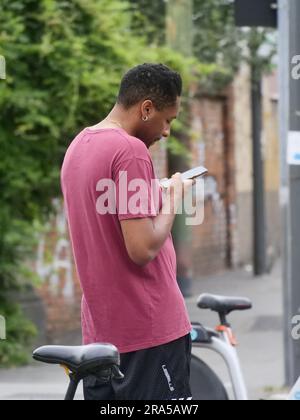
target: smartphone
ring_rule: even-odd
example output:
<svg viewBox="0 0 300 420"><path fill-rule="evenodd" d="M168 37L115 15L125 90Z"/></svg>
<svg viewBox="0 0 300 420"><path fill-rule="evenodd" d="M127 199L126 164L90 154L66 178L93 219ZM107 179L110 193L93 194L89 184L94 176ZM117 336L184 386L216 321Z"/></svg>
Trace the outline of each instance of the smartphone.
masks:
<svg viewBox="0 0 300 420"><path fill-rule="evenodd" d="M181 176L182 180L194 179L207 174L209 172L208 171L205 167L201 166L199 166L182 173ZM160 181L160 185L164 187L164 188L168 188L170 184L171 180L172 179L164 179Z"/></svg>

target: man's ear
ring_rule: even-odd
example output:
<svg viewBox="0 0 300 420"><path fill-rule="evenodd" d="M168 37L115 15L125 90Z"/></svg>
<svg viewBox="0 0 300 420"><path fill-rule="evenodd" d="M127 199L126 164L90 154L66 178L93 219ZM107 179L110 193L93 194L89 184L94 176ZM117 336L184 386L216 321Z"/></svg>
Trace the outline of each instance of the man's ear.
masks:
<svg viewBox="0 0 300 420"><path fill-rule="evenodd" d="M145 100L141 105L141 110L142 118L145 117L143 118L147 117L150 118L154 111L154 106L152 101L150 100Z"/></svg>

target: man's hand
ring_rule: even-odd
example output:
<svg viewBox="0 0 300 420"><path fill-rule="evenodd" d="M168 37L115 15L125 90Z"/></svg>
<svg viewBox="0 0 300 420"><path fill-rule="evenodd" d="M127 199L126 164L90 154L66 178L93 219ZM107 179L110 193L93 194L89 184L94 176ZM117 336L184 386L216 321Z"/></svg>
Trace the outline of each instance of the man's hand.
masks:
<svg viewBox="0 0 300 420"><path fill-rule="evenodd" d="M132 219L120 221L126 248L129 256L133 262L140 266L144 266L156 257L171 231L174 221L177 209L184 197L189 191L193 184L192 180L182 181L180 172L172 176L170 185L165 192L165 203L159 215L153 218Z"/></svg>
<svg viewBox="0 0 300 420"><path fill-rule="evenodd" d="M184 198L189 192L194 182L193 180L188 180L182 181L181 177L181 173L175 173L171 178L170 186L166 189L165 193L165 197L171 199L171 209L172 207L176 210L174 211L176 212L180 204L184 199Z"/></svg>

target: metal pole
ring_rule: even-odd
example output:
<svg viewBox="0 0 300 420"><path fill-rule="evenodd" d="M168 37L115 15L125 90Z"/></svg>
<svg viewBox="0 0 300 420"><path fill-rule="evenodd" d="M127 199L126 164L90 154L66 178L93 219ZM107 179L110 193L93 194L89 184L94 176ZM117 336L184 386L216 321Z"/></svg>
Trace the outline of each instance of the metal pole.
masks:
<svg viewBox="0 0 300 420"><path fill-rule="evenodd" d="M262 130L262 104L261 81L261 77L253 63L252 68L251 97L252 107L252 126L253 148L253 208L254 230L254 275L257 276L264 274L266 271L266 256L265 223L265 204L264 193L265 189L264 180L264 168L262 156L261 136Z"/></svg>
<svg viewBox="0 0 300 420"><path fill-rule="evenodd" d="M253 249L253 254L254 276L263 275L266 271L266 254L265 199L264 167L261 138L262 132L262 71L260 63L259 49L261 45L261 41L257 28L252 28L250 34L249 45L251 76L251 106L252 128L252 144L253 166L253 224L254 228Z"/></svg>
<svg viewBox="0 0 300 420"><path fill-rule="evenodd" d="M293 57L300 55L300 30L299 26L300 16L300 0L279 0L279 23L280 45L280 128L281 150L281 188L280 195L283 235L282 243L283 271L284 317L285 378L287 386L293 384L300 374L300 341L293 338L291 331L293 318L300 313L300 225L299 221L300 209L300 162L292 164L287 160L288 142L293 141L295 147L300 138L300 79L293 78Z"/></svg>

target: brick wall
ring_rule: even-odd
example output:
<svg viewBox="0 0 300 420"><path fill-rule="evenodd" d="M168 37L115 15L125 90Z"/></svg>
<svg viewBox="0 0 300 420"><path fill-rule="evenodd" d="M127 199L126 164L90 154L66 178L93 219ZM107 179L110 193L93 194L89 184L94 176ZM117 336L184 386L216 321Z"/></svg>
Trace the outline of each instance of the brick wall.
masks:
<svg viewBox="0 0 300 420"><path fill-rule="evenodd" d="M158 179L161 179L167 177L168 173L167 155L166 146L166 140L161 140L161 141L154 144L150 149L151 156L154 164L155 173Z"/></svg>
<svg viewBox="0 0 300 420"><path fill-rule="evenodd" d="M233 177L234 173L232 151L232 142L231 129L228 123L229 107L229 101L227 97L213 98L202 98L192 100L191 109L192 143L193 166L200 165L207 166L209 173L205 180L205 202L204 221L202 225L193 227L192 237L193 245L193 266L194 278L199 278L203 275L214 273L225 270L232 262L234 251L233 235L235 227L235 222L233 216L233 209L235 196L234 191Z"/></svg>
<svg viewBox="0 0 300 420"><path fill-rule="evenodd" d="M37 252L36 266L36 271L41 279L41 283L37 290L40 297L44 304L46 315L46 337L48 343L63 342L65 343L71 341L71 335L76 333L80 328L80 311L81 291L77 277L68 234L67 225L63 210L62 202L56 201L57 214L50 219L43 235L41 236Z"/></svg>

